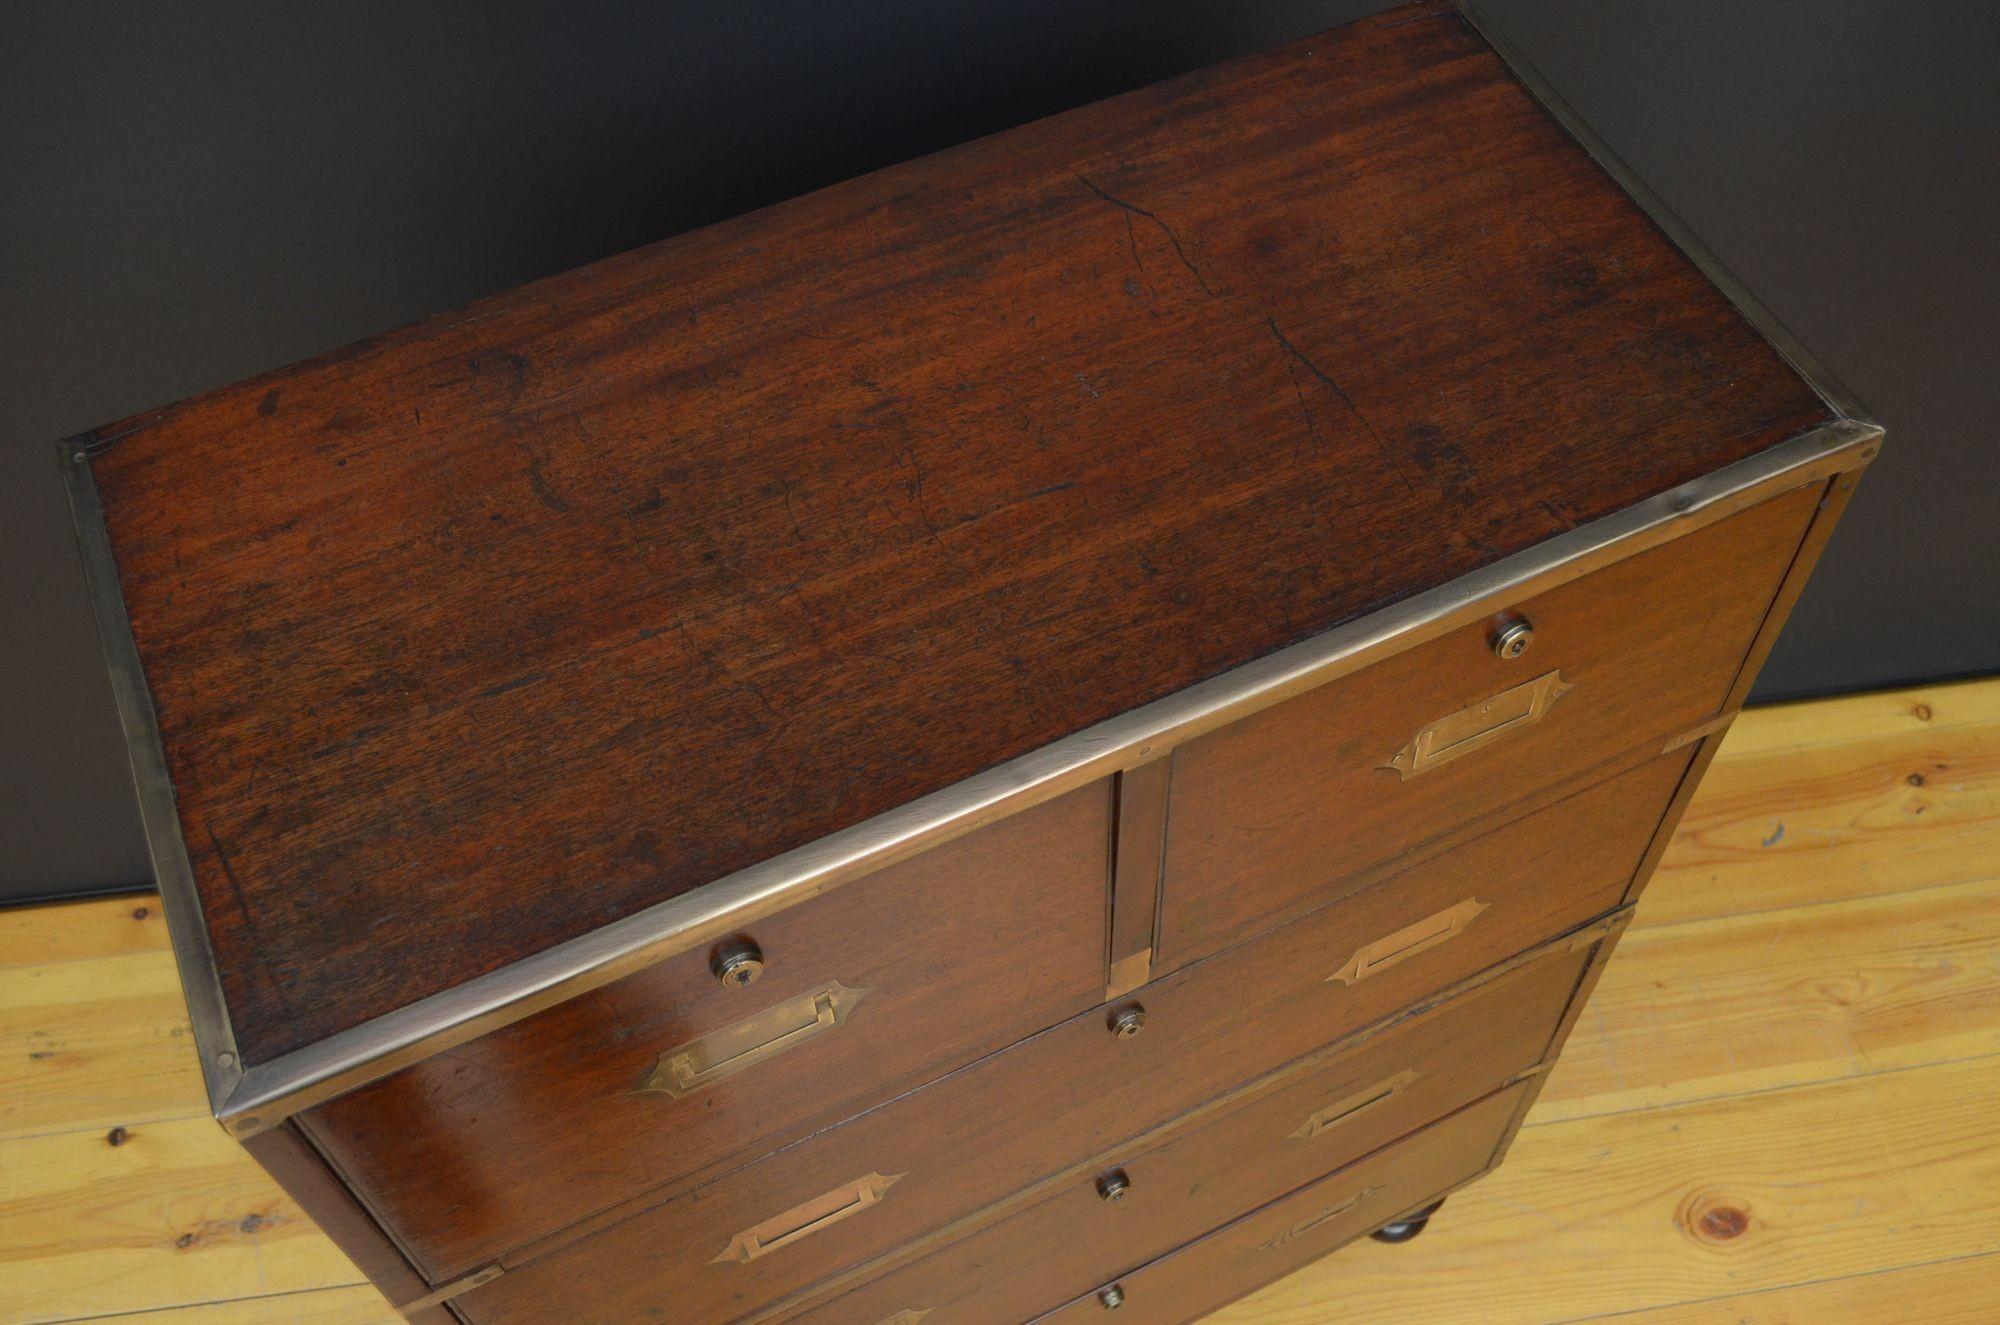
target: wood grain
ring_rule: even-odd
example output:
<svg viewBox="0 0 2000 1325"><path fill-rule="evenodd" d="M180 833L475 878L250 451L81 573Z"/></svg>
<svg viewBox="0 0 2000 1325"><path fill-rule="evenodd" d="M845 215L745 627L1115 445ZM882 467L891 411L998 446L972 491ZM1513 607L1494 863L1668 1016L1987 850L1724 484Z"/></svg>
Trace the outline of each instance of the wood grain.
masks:
<svg viewBox="0 0 2000 1325"><path fill-rule="evenodd" d="M1422 1238L1403 1247L1364 1246L1329 1259L1209 1318L1210 1325L1321 1325L1335 1301L1343 1323L1392 1325L1416 1320L1509 1323L1573 1320L1714 1298L1719 1285L1736 1294L1988 1252L2000 1241L2000 1148L1993 1143L1992 1102L2000 1088L2000 1055L1728 1099L1528 1126L1497 1172L1453 1198Z"/></svg>
<svg viewBox="0 0 2000 1325"><path fill-rule="evenodd" d="M357 1283L362 1276L262 1171L210 1118L135 1125L112 1132L80 1131L0 1142L0 1318L12 1322L51 1321Z"/></svg>
<svg viewBox="0 0 2000 1325"><path fill-rule="evenodd" d="M395 1313L370 1284L198 1304L184 1307L145 1311L119 1316L116 1325L406 1325L402 1317Z"/></svg>
<svg viewBox="0 0 2000 1325"><path fill-rule="evenodd" d="M1663 923L1928 887L1940 883L2000 876L2000 861L1989 850L2000 833L2000 725L1968 698L1918 690L1891 704L1855 704L1833 711L1824 740L1798 745L1782 734L1798 722L1780 715L1740 745L1726 741L1662 862L1641 912L1647 923Z"/></svg>
<svg viewBox="0 0 2000 1325"><path fill-rule="evenodd" d="M158 896L148 893L27 907L0 908L0 971L22 966L35 966L144 952L162 952L168 950L168 934Z"/></svg>
<svg viewBox="0 0 2000 1325"><path fill-rule="evenodd" d="M1734 760L1808 747L1841 746L1897 736L1918 736L1957 728L2000 726L2000 687L1988 679L1924 685L1762 707L1749 711L1732 733L1723 757Z"/></svg>
<svg viewBox="0 0 2000 1325"><path fill-rule="evenodd" d="M178 979L169 953L117 951L130 939L129 921L106 926L91 923L80 930L102 936L113 954L44 964L0 966L0 1138L82 1129L105 1129L173 1118L207 1117L207 1102ZM80 940L82 932L59 933L33 949L39 955Z"/></svg>
<svg viewBox="0 0 2000 1325"><path fill-rule="evenodd" d="M1256 932L1380 861L1394 859L1433 835L1511 804L1647 740L1658 743L1716 715L1804 533L1823 484L1777 496L1730 518L1512 606L1535 626L1535 643L1521 659L1500 660L1490 646L1491 622L1474 623L1185 744L1173 756L1162 899L1160 970ZM1421 729L1552 672L1569 688L1542 717L1463 757L1407 778L1386 765ZM1663 795L1648 820L1648 839L1666 804Z"/></svg>
<svg viewBox="0 0 2000 1325"><path fill-rule="evenodd" d="M409 1325L459 1325L450 1308L438 1303L415 1308L407 1306L432 1297L433 1284L422 1277L321 1154L314 1150L295 1124L289 1123L256 1134L243 1143L248 1151L297 1206L308 1213L313 1223L384 1297L394 1304L405 1304L402 1313Z"/></svg>
<svg viewBox="0 0 2000 1325"><path fill-rule="evenodd" d="M1017 1325L1102 1284L1108 1275L1148 1262L1493 1092L1552 1053L1556 1029L1577 989L1586 954L1560 954L1494 982L1432 1012L1282 1077L1237 1102L1119 1147L1095 1171L1077 1173L1038 1200L973 1235L787 1320L800 1325L843 1325L892 1319L900 1309L922 1308L955 1325ZM1115 1205L1103 1200L1095 1183L1112 1166L1131 1188ZM1343 1114L1307 1137L1299 1133L1328 1110Z"/></svg>
<svg viewBox="0 0 2000 1325"><path fill-rule="evenodd" d="M1494 1160L1506 1127L1523 1102L1526 1084L1492 1095L1426 1129L1224 1227L1173 1254L1124 1275L1118 1282L1126 1295L1118 1319L1140 1325L1179 1325L1288 1269L1321 1256L1442 1195L1484 1171ZM1090 1292L1045 1318L1049 1325L1077 1325L1102 1319L1102 1303Z"/></svg>
<svg viewBox="0 0 2000 1325"><path fill-rule="evenodd" d="M1910 1095L1940 1098L1967 1087L1945 1075L2000 1046L1994 882L1951 883L1987 873L2000 852L2000 821L1975 829L1933 817L1902 836L1910 868L1888 874L1881 854L1837 849L1816 857L1812 874L1769 872L1755 856L1716 857L1706 870L1663 870L1653 883L1532 1115L1527 1137L1555 1124L1576 1154L1552 1145L1533 1191L1510 1186L1531 1150L1525 1141L1496 1175L1455 1199L1426 1238L1407 1248L1358 1247L1214 1318L1241 1325L1316 1322L1361 1294L1381 1320L1397 1319L1390 1304L1407 1291L1411 1314L1445 1322L1584 1320L1905 1321L1909 1300L1893 1285L1907 1274L1916 1293L1937 1282L1937 1300L1924 1297L1925 1319L1986 1321L1991 1248L2000 1245L2000 1213L1973 1214L1965 1220L1966 1258L1925 1270L1926 1246L1895 1247L1896 1231L1878 1231L1884 1269L1855 1273L1829 1239L1845 1230L1855 1205L1834 1203L1788 1227L1783 1236L1811 1264L1793 1281L1748 1293L1735 1260L1700 1260L1679 1291L1609 1288L1599 1281L1601 1246L1576 1255L1572 1223L1601 1223L1614 1240L1665 1214L1661 1194L1688 1178L1678 1150L1651 1149L1617 1172L1579 1173L1573 1159L1610 1146L1585 1128L1666 1110L1677 1127L1724 1109L1744 1151L1788 1143L1787 1128L1821 1126L1810 1120L1744 1123L1743 1093L1768 1105L1811 1087L1898 1070ZM1975 743L2000 726L2000 683L1974 681L1751 710L1732 728L1715 767L1754 765L1764 777L1764 809L1806 822L1826 811L1814 798L1839 784L1786 772L1861 747L1878 757L1949 741ZM1549 1305L1520 1301L1502 1310L1450 1293L1410 1286L1400 1252L1415 1252L1424 1272L1484 1282L1491 1262L1505 1277L1530 1266ZM1911 1169L1887 1177L1920 1200L1965 1182L1958 1156L1927 1160L1921 1133L1908 1141ZM1806 903L1747 914L1735 880L1753 870L1761 883ZM1438 1262L1467 1207L1494 1221L1495 1237ZM1816 1154L1795 1159L1793 1176L1808 1190L1826 1171ZM1573 1213L1566 1194L1588 1181L1603 1200ZM1878 1121L1896 1149L1904 1121L1886 1103ZM1729 789L1713 779L1696 796L1692 814ZM1662 916L1713 914L1714 919L1664 923ZM1970 1146L1967 1164L1991 1153L1991 1144ZM1824 1147L1839 1149L1843 1136L1825 1132ZM1951 836L1932 851L1926 833Z"/></svg>
<svg viewBox="0 0 2000 1325"><path fill-rule="evenodd" d="M1656 808L1679 773L1672 757L1663 757L1381 881L1257 940L1192 965L1144 988L1147 1028L1133 1040L1115 1040L1098 1008L825 1132L682 1193L631 1201L508 1259L508 1275L468 1295L465 1309L478 1320L531 1321L586 1282L611 1319L636 1315L647 1294L670 1286L683 1308L733 1320L839 1269L883 1256L927 1231L977 1213L1028 1185L1339 1039L1391 1017L1615 906ZM710 1263L732 1233L870 1172L906 1174L884 1202L741 1274L742 1265ZM1326 979L1356 947L1467 898L1472 879L1486 908L1461 934L1354 984ZM622 1277L616 1269L642 1256L654 1274ZM600 1163L632 1152L628 1142ZM558 1169L536 1190L562 1181Z"/></svg>
<svg viewBox="0 0 2000 1325"><path fill-rule="evenodd" d="M298 1119L433 1279L442 1282L619 1202L647 1193L651 1202L825 1128L1098 1005L1103 991L1111 822L1110 784L1103 779L768 918L748 931L766 958L765 974L745 989L724 989L712 973L708 950L687 952L311 1110ZM681 1098L636 1088L666 1056L705 1036L831 983L866 992L835 1029Z"/></svg>
<svg viewBox="0 0 2000 1325"><path fill-rule="evenodd" d="M1843 1325L1908 1325L1914 1319L1925 1325L1990 1325L1994 1318L1995 1285L2000 1282L2000 1252L1972 1254L1943 1261L1828 1279L1617 1315L1620 1325L1822 1325L1836 1321Z"/></svg>
<svg viewBox="0 0 2000 1325"><path fill-rule="evenodd" d="M1828 411L1446 6L1413 8L940 153L582 270L94 434L91 462L241 1048L257 1063L879 812L1804 432Z"/></svg>
<svg viewBox="0 0 2000 1325"><path fill-rule="evenodd" d="M1737 917L1665 926L1633 926L1605 972L1567 1051L1537 1103L1536 1121L1671 1104L2000 1052L2000 880Z"/></svg>
<svg viewBox="0 0 2000 1325"><path fill-rule="evenodd" d="M1590 1155L1607 1109L1630 1110L1629 1097L1594 1108L1583 1093L1600 1069L1561 1078L1612 1055L1627 1077L1664 1083L1683 1071L1695 1074L1700 1096L1731 1086L1724 1074L1732 1059L1749 1083L1770 1064L1758 1056L1767 1040L1789 1053L1800 1084L1751 1097L1769 1102L1797 1092L1814 1072L1849 1075L1868 1066L1851 1053L1855 1033L1865 1035L1870 1061L1903 1066L1918 1097L1936 1102L1959 1090L1993 1090L1928 1059L1975 1041L1980 984L2000 955L1952 948L1977 888L1969 886L1788 909L1775 950L1788 975L1744 987L1784 919L1726 915L1701 931L1721 963L1699 978L1726 979L1754 1009L1722 1009L1715 1000L1672 1000L1675 1022L1648 1015L1648 987L1671 983L1691 955L1672 927L1646 923L1649 912L1693 877L1682 872L1657 881L1599 989L1606 1019L1584 1018L1526 1136L1557 1126L1569 1140L1542 1148L1540 1191L1557 1206L1553 1214L1504 1184L1531 1152L1520 1149L1494 1177L1453 1198L1428 1234L1405 1248L1360 1244L1262 1296L1223 1317L1227 1321L1316 1325L1342 1315L1351 1290L1380 1308L1393 1288L1384 1278L1416 1256L1436 1282L1413 1286L1412 1317L1471 1325L1497 1319L1462 1284L1481 1281L1490 1259L1513 1284L1532 1274L1555 1307L1535 1319L1577 1320L1608 1314L1653 1325L1748 1321L1761 1325L1902 1325L1910 1302L1921 1302L1925 1319L1952 1325L1987 1322L2000 1218L1961 1225L1968 1245L1985 1236L1987 1247L1936 1258L1927 1237L1909 1243L1891 1231L1864 1235L1874 1259L1851 1267L1843 1244L1814 1253L1825 1239L1840 1237L1855 1203L1835 1200L1782 1231L1801 1261L1796 1280L1743 1283L1727 1253L1701 1258L1679 1301L1575 1287L1600 1271L1552 1222L1574 1197L1580 1180L1563 1178L1562 1165ZM67 1319L98 1313L89 1294L68 1296L103 1249L120 1280L112 1300L130 1319L167 1325L390 1325L387 1315L369 1315L373 1289L352 1285L258 1298L267 1288L246 1274L218 1272L213 1247L142 1254L124 1248L135 1224L148 1228L231 1171L264 1182L221 1130L197 1119L180 1132L185 1178L158 1171L144 1184L102 1167L117 1157L102 1131L83 1132L72 1148L50 1150L51 1138L0 1141L0 1284L11 1295L0 1318ZM1732 729L1721 761L1792 746L1832 746L1902 733L1924 739L1947 728L2000 724L2000 682L1915 689L1750 711ZM1577 1216L1615 1241L1673 1216L1673 1195L1708 1171L1672 1148L1655 1145L1627 1156L1615 1174L1591 1159L1599 1202ZM1897 1163L1885 1164L1885 1183L1899 1201L1927 1201L1966 1182L1960 1161L1937 1161L1928 1122L1906 1132L1896 1115L1878 1115ZM1881 970L1870 949L1931 952L1959 968L1933 985L1870 977L1864 996L1847 1009L1828 998L1856 968ZM42 965L50 950L17 946L39 941L36 917L53 913L72 937L74 909L40 907L1 913L0 967ZM1815 1118L1788 1114L1773 1121L1737 1112L1720 1128L1747 1154ZM1973 876L2000 852L2000 829L1935 857L1941 882ZM61 1035L64 1018L97 1018L88 1001L48 1003L42 1030ZM1731 1101L1675 1097L1673 1117L1683 1124ZM1791 1158L1785 1181L1815 1183L1823 1172L1817 1155ZM1486 1230L1462 1256L1453 1251L1468 1209ZM1818 879L1837 893L1845 888L1835 855ZM1811 956L1822 923L1837 937L1816 964ZM1869 940L1860 915L1871 906L1886 932ZM1710 1045L1706 1062L1682 1056L1699 1033ZM116 923L98 931L118 954L123 930ZM136 1203L123 1215L107 1202L107 1189ZM174 1109L172 1081L153 1076L171 1098L148 1108ZM1986 997L1988 1021L2000 1029L2000 1001ZM1733 926L1759 926L1743 943L1728 937ZM1674 1051L1673 1061L1648 1062L1653 1045ZM33 1169L41 1176L32 1194L17 1176ZM1788 800L1787 814L1811 810L1804 801ZM153 953L161 972L171 968L166 952ZM74 958L89 963L88 944L78 943ZM44 1226L68 1231L62 1238L42 1237ZM180 1307L195 1292L212 1301ZM1866 1180L1860 1198L1878 1197Z"/></svg>

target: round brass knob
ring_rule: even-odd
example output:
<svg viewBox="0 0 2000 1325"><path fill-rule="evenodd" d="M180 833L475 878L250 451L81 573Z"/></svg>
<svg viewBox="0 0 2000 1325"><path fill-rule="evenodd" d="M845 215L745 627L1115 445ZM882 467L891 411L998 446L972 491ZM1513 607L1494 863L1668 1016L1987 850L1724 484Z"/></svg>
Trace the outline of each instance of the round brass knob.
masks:
<svg viewBox="0 0 2000 1325"><path fill-rule="evenodd" d="M760 948L752 941L745 939L731 942L718 950L712 959L711 968L719 982L726 988L742 988L754 982L764 969L765 962Z"/></svg>
<svg viewBox="0 0 2000 1325"><path fill-rule="evenodd" d="M1116 1309L1124 1304L1125 1298L1122 1288L1115 1284L1101 1290L1098 1295L1098 1300L1105 1309Z"/></svg>
<svg viewBox="0 0 2000 1325"><path fill-rule="evenodd" d="M1504 660L1510 660L1520 657L1535 639L1532 624L1525 618L1516 616L1503 619L1496 628L1491 641L1493 650L1498 657Z"/></svg>
<svg viewBox="0 0 2000 1325"><path fill-rule="evenodd" d="M1128 1039L1138 1035L1145 1025L1146 1015L1142 1006L1134 1004L1116 1012L1109 1018L1108 1025L1114 1035L1122 1039Z"/></svg>
<svg viewBox="0 0 2000 1325"><path fill-rule="evenodd" d="M1122 1199L1130 1189L1130 1180L1124 1170L1118 1169L1097 1179L1096 1188L1102 1200L1114 1203Z"/></svg>

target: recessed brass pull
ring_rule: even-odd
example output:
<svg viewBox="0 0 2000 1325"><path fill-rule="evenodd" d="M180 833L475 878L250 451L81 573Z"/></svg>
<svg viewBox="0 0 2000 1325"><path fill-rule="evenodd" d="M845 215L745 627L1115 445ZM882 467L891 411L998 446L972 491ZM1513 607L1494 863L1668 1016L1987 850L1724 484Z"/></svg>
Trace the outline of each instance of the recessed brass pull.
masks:
<svg viewBox="0 0 2000 1325"><path fill-rule="evenodd" d="M1489 697L1437 721L1417 733L1381 767L1395 769L1404 781L1480 748L1516 730L1536 724L1571 687L1562 681L1560 671L1555 671Z"/></svg>
<svg viewBox="0 0 2000 1325"><path fill-rule="evenodd" d="M822 1230L878 1204L886 1191L904 1175L870 1173L736 1234L725 1249L711 1263L747 1263Z"/></svg>
<svg viewBox="0 0 2000 1325"><path fill-rule="evenodd" d="M1406 1069L1391 1077L1326 1106L1309 1116L1301 1127L1290 1135L1290 1139L1309 1140L1394 1098L1410 1086L1421 1075L1416 1069Z"/></svg>
<svg viewBox="0 0 2000 1325"><path fill-rule="evenodd" d="M1468 897L1451 907L1402 928L1357 950L1343 966L1327 978L1326 982L1339 982L1352 985L1395 964L1445 942L1463 932L1477 915L1490 905Z"/></svg>
<svg viewBox="0 0 2000 1325"><path fill-rule="evenodd" d="M663 1056L636 1090L683 1097L824 1034L839 1026L868 990L848 988L835 981L781 1003L734 1024L697 1039Z"/></svg>
<svg viewBox="0 0 2000 1325"><path fill-rule="evenodd" d="M1341 1215L1349 1212L1374 1195L1377 1189L1368 1186L1338 1204L1324 1208L1307 1220L1288 1229L1258 1249L1265 1251L1275 1250L1304 1235Z"/></svg>

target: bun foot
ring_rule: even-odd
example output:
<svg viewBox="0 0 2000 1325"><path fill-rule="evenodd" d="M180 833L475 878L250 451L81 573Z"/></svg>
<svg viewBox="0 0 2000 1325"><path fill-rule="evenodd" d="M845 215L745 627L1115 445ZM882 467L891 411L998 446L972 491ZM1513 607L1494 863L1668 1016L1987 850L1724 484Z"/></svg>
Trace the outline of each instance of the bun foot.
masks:
<svg viewBox="0 0 2000 1325"><path fill-rule="evenodd" d="M1424 1230L1430 1218L1444 1203L1439 1201L1404 1218L1385 1225L1369 1236L1382 1243L1397 1244L1411 1240Z"/></svg>

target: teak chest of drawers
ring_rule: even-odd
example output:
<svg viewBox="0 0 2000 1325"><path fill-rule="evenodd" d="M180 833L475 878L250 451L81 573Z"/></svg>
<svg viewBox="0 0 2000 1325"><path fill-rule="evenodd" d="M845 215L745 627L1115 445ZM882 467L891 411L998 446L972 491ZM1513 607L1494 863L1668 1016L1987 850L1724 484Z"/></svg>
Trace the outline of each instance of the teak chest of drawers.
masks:
<svg viewBox="0 0 2000 1325"><path fill-rule="evenodd" d="M1455 9L1423 5L1007 132L624 256L66 443L63 462L215 1113L415 1322L803 1321L821 1325L1190 1319L1366 1232L1408 1235L1445 1194L1497 1164L1880 434L1534 79Z"/></svg>

